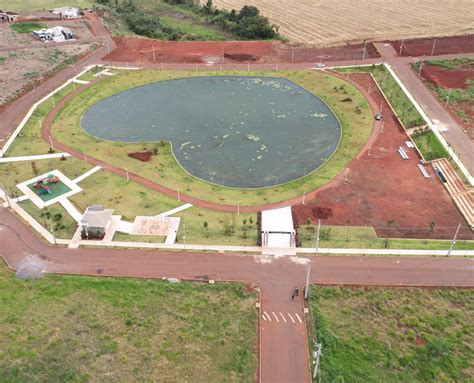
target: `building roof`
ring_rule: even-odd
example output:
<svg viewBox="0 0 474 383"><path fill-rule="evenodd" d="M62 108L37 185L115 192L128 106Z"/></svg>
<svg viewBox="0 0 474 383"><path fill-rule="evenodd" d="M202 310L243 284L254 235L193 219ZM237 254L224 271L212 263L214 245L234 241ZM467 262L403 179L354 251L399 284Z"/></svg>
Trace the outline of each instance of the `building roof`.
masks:
<svg viewBox="0 0 474 383"><path fill-rule="evenodd" d="M81 225L91 227L106 228L109 224L111 220L114 209L104 209L103 206L98 205L94 205L88 207L85 212L81 219Z"/></svg>
<svg viewBox="0 0 474 383"><path fill-rule="evenodd" d="M61 13L70 11L74 11L78 12L80 10L77 8L67 6L65 7L61 7L55 8L51 11L54 13Z"/></svg>
<svg viewBox="0 0 474 383"><path fill-rule="evenodd" d="M293 222L292 215L291 207L285 207L281 208L262 211L261 216L261 232L281 232L290 233L294 232Z"/></svg>

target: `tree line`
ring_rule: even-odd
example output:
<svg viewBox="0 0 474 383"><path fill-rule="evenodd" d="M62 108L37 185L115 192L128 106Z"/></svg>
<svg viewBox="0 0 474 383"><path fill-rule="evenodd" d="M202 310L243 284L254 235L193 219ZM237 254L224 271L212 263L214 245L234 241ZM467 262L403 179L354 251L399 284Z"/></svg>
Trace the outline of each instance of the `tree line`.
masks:
<svg viewBox="0 0 474 383"><path fill-rule="evenodd" d="M197 4L192 0L165 0L165 2L174 5L179 5L188 7L199 16L205 19L207 23L218 26L224 30L234 35L237 39L248 40L254 40L277 39L281 38L278 32L278 27L270 23L268 19L261 15L257 7L245 5L240 11L232 10L230 11L217 9L210 0L203 6ZM159 17L159 11L151 9L146 11L140 8L134 0L127 0L123 1L115 0L95 0L100 4L107 6L116 11L125 22L130 30L139 35L153 38L171 40L189 39L191 38L177 28L161 25Z"/></svg>

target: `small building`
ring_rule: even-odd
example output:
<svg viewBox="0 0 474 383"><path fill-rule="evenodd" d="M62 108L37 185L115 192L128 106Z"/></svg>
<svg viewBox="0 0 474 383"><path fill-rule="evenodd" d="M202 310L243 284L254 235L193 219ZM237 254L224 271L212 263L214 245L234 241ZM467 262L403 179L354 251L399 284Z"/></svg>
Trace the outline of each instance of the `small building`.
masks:
<svg viewBox="0 0 474 383"><path fill-rule="evenodd" d="M11 12L0 10L0 21L7 22L13 22L20 18L20 17L18 14Z"/></svg>
<svg viewBox="0 0 474 383"><path fill-rule="evenodd" d="M113 209L106 209L101 205L93 205L88 207L82 217L80 222L82 237L84 239L102 239L105 235L107 231L111 224L112 220Z"/></svg>
<svg viewBox="0 0 474 383"><path fill-rule="evenodd" d="M74 39L74 35L72 31L68 28L60 26L56 26L52 28L44 29L33 31L33 35L37 37L43 41L49 41L60 42L68 40Z"/></svg>
<svg viewBox="0 0 474 383"><path fill-rule="evenodd" d="M52 13L57 15L62 19L76 19L81 17L81 13L79 9L78 8L70 7L59 7L61 8L56 8L51 11Z"/></svg>

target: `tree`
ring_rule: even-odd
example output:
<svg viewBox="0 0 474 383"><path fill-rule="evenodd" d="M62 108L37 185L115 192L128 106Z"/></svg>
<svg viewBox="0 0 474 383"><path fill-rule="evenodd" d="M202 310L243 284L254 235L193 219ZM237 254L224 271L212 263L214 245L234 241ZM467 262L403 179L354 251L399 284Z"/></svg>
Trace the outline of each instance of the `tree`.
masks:
<svg viewBox="0 0 474 383"><path fill-rule="evenodd" d="M253 6L245 5L240 11L238 17L239 20L241 20L245 18L251 18L259 16L259 11L257 7Z"/></svg>

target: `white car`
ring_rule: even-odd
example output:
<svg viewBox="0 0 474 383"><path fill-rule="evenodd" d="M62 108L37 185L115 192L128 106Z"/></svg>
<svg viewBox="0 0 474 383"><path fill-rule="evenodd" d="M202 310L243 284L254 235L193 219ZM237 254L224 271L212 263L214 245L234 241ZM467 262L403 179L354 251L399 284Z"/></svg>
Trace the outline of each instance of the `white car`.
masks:
<svg viewBox="0 0 474 383"><path fill-rule="evenodd" d="M317 63L316 66L316 68L321 69L326 67L326 65L322 63Z"/></svg>

